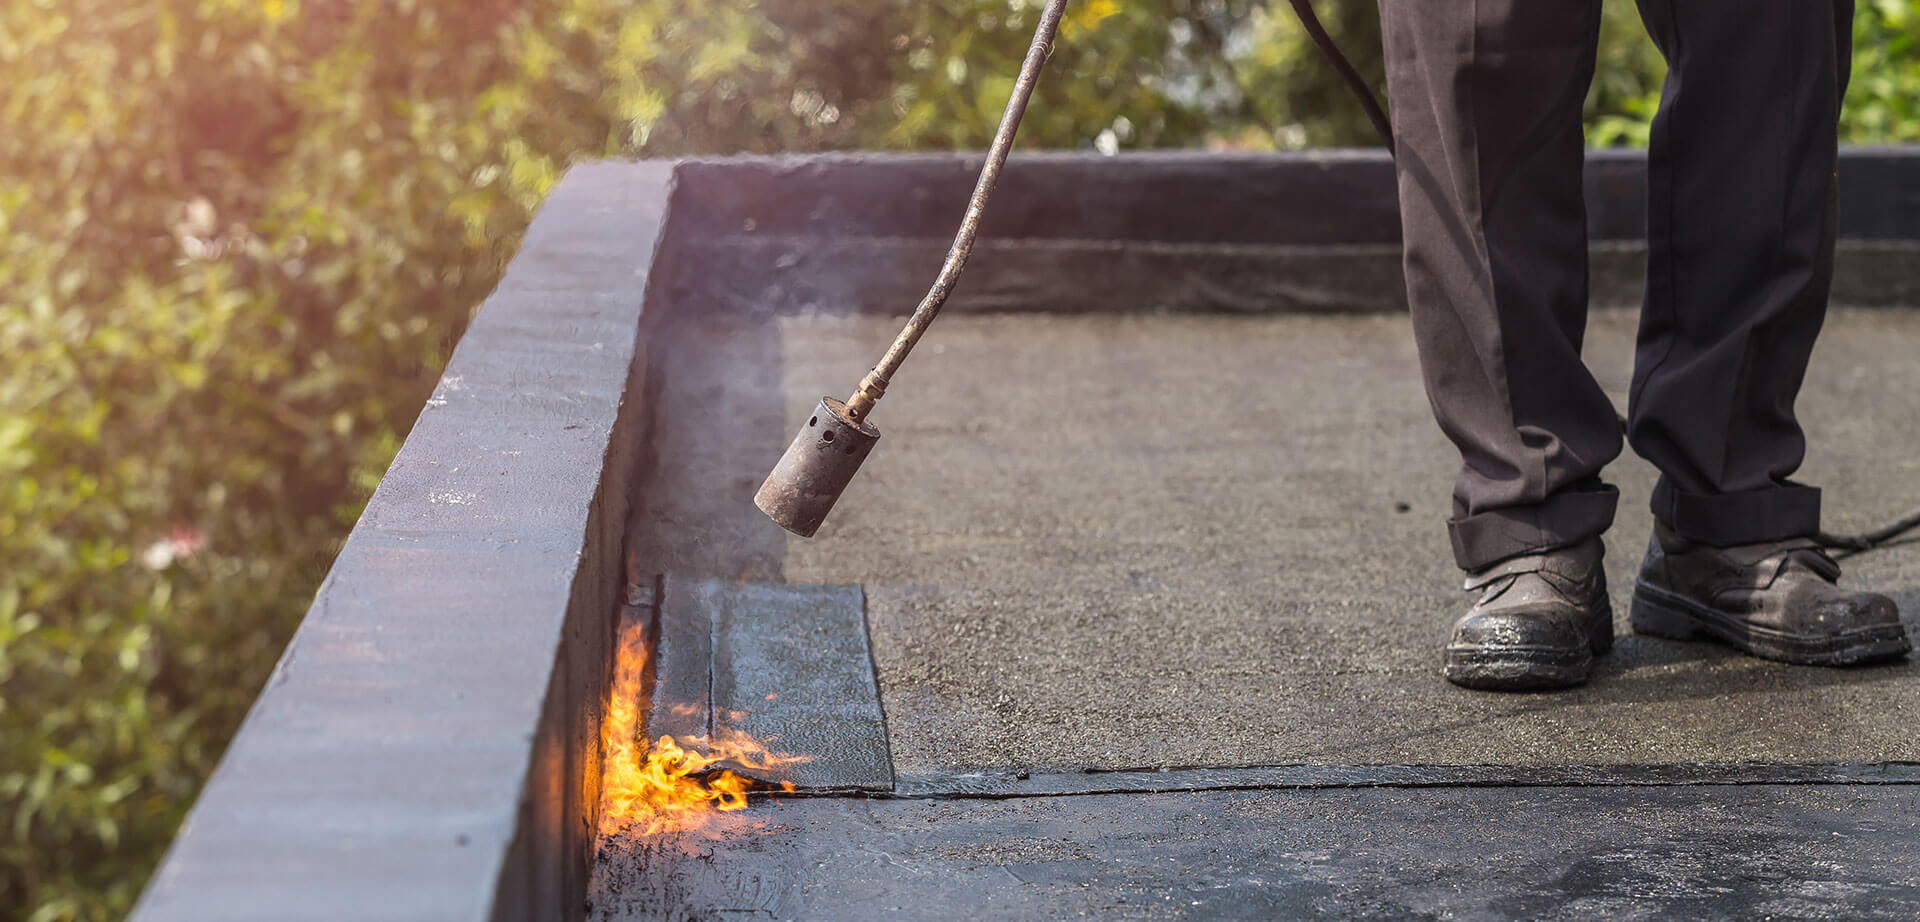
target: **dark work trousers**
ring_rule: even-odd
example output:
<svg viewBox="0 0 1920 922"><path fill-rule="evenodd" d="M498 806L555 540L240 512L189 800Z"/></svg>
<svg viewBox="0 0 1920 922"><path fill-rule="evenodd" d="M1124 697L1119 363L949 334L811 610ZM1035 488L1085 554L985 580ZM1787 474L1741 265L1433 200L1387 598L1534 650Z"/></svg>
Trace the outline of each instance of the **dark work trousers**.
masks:
<svg viewBox="0 0 1920 922"><path fill-rule="evenodd" d="M1403 220L1405 274L1425 383L1436 418L1463 456L1449 526L1456 561L1469 571L1517 555L1578 543L1611 525L1618 493L1599 474L1622 449L1621 420L1581 359L1588 294L1581 107L1594 69L1601 0L1380 0ZM1788 480L1804 458L1804 436L1792 409L1825 313L1832 258L1838 110L1850 61L1852 0L1640 0L1641 15L1670 66L1649 152L1649 265L1625 435L1663 474L1652 499L1656 516L1683 536L1719 547L1805 535L1818 529L1819 490Z"/></svg>

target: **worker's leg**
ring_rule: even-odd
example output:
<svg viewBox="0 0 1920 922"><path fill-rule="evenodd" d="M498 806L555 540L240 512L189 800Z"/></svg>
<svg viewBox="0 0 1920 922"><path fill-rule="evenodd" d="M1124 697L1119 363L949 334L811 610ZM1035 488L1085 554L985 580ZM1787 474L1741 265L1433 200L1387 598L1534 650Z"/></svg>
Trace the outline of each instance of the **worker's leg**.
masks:
<svg viewBox="0 0 1920 922"><path fill-rule="evenodd" d="M1639 634L1718 641L1754 655L1804 664L1840 666L1898 658L1911 648L1894 601L1883 595L1841 589L1839 567L1807 538L1819 528L1819 492L1787 480L1802 461L1805 440L1792 410L1824 315L1832 265L1837 120L1850 60L1851 0L1640 0L1643 17L1669 61L1670 71L1650 150L1649 278L1633 387L1630 436L1636 449L1663 471L1652 501L1658 525L1635 587L1630 622Z"/></svg>
<svg viewBox="0 0 1920 922"><path fill-rule="evenodd" d="M1654 512L1677 536L1720 547L1812 534L1818 527L1820 491L1787 480L1803 460L1805 442L1792 408L1824 317L1832 263L1837 119L1849 62L1852 0L1640 0L1641 13L1671 67L1653 130L1649 166L1649 272L1632 388L1629 436L1636 451L1663 471L1653 499Z"/></svg>
<svg viewBox="0 0 1920 922"><path fill-rule="evenodd" d="M1587 305L1587 245L1582 187L1582 103L1592 74L1600 0L1484 0L1472 4L1425 0L1380 0L1395 133L1408 291L1427 392L1439 423L1463 455L1450 529L1456 561L1473 571L1509 557L1578 544L1611 524L1617 493L1597 476L1622 448L1616 410L1580 360Z"/></svg>

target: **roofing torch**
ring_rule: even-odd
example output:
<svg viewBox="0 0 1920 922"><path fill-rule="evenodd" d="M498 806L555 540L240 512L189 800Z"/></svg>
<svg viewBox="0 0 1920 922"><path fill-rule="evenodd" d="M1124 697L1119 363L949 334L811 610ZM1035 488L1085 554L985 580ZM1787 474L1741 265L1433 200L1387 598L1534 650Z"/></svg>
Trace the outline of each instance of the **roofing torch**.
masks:
<svg viewBox="0 0 1920 922"><path fill-rule="evenodd" d="M830 396L822 400L755 495L756 505L780 526L806 538L813 535L879 439L881 432L866 419L891 379L937 315L957 283L974 244L986 203L996 184L1040 72L1049 55L1067 0L1048 0L991 145L953 243L931 287L885 354L844 403Z"/></svg>

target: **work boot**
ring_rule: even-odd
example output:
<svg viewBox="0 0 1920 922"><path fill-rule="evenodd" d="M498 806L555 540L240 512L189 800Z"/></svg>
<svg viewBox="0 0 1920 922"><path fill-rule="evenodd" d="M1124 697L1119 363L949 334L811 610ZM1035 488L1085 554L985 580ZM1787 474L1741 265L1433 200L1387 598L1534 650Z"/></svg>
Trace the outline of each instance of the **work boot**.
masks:
<svg viewBox="0 0 1920 922"><path fill-rule="evenodd" d="M1573 546L1508 559L1468 575L1464 589L1482 593L1478 601L1455 624L1445 655L1444 677L1455 684L1475 689L1532 690L1573 686L1587 681L1593 658L1610 651L1613 638L1612 615L1602 564L1604 546L1597 536Z"/></svg>
<svg viewBox="0 0 1920 922"><path fill-rule="evenodd" d="M1891 599L1875 593L1844 591L1836 585L1841 568L1809 538L1718 548L1689 541L1658 522L1636 586L1630 620L1637 633L1679 640L1708 639L1758 657L1804 665L1846 666L1898 658L1912 647Z"/></svg>

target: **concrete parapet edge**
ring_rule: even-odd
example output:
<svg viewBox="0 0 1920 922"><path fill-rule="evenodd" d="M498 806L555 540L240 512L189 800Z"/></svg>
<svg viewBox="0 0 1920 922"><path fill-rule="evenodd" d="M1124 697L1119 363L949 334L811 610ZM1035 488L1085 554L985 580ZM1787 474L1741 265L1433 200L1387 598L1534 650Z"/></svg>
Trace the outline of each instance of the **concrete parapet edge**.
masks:
<svg viewBox="0 0 1920 922"><path fill-rule="evenodd" d="M580 917L597 799L598 730L621 574L620 552L639 423L644 354L638 337L656 245L664 236L673 165L645 162L584 164L570 171L542 207L503 281L478 312L416 424L346 542L305 618L132 913L137 922L279 919L513 920Z"/></svg>
<svg viewBox="0 0 1920 922"><path fill-rule="evenodd" d="M1057 152L1015 153L985 216L973 262L948 307L954 312L1378 312L1404 309L1397 193L1391 160L1380 150L1329 150L1287 153L1141 152L1112 156ZM688 161L681 174L689 199L701 203L675 230L690 256L667 282L675 292L695 293L730 310L793 312L903 313L915 304L944 255L980 163L974 153L848 153L817 155L747 156ZM1840 238L1833 301L1854 306L1909 306L1920 291L1920 263L1911 258L1920 227L1920 146L1843 149L1841 156ZM1589 150L1585 183L1592 262L1591 303L1602 308L1639 303L1644 269L1646 159L1640 150Z"/></svg>

